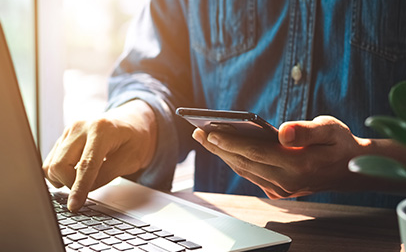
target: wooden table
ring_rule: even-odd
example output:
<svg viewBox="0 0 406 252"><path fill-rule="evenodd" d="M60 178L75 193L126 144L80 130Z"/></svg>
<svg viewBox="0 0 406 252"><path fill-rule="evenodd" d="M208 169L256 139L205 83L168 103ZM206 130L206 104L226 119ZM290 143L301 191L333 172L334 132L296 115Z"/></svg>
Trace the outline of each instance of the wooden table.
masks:
<svg viewBox="0 0 406 252"><path fill-rule="evenodd" d="M309 251L313 252L322 251L336 252L334 251L381 252L385 251L394 252L400 252L400 241L396 214L395 210L376 208L315 203L265 199L254 197L195 192L195 193L180 192L173 194L179 197L230 215L242 220L273 230L291 237L293 241L289 251L294 252L298 251L303 252Z"/></svg>

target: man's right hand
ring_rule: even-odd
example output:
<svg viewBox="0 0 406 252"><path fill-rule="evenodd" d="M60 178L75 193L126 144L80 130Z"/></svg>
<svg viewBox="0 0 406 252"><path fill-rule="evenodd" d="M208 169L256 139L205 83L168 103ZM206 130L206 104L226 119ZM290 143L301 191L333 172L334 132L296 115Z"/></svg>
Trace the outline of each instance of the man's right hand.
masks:
<svg viewBox="0 0 406 252"><path fill-rule="evenodd" d="M63 134L58 140L44 162L43 169L48 180L56 187L68 186L71 190L68 201L68 208L72 211L77 211L84 203L89 192L109 182L119 176L131 174L147 166L150 162L155 152L157 129L154 113L147 103L140 100L134 100L107 112L95 120L79 121L66 128Z"/></svg>

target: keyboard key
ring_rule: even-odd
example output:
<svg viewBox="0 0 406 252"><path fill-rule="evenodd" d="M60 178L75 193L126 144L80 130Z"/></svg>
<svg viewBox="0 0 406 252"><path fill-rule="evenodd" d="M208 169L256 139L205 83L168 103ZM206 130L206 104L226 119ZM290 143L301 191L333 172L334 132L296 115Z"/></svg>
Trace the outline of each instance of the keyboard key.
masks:
<svg viewBox="0 0 406 252"><path fill-rule="evenodd" d="M185 241L183 242L179 242L178 244L183 246L188 249L192 250L195 249L202 248L202 246L197 244L190 241Z"/></svg>
<svg viewBox="0 0 406 252"><path fill-rule="evenodd" d="M74 234L70 235L69 235L66 237L73 241L78 241L84 239L85 239L88 237L84 235L79 233Z"/></svg>
<svg viewBox="0 0 406 252"><path fill-rule="evenodd" d="M101 240L104 244L112 246L110 245L113 245L118 244L122 242L120 240L113 237L112 237L105 239Z"/></svg>
<svg viewBox="0 0 406 252"><path fill-rule="evenodd" d="M72 217L72 219L78 222L82 222L88 220L92 219L91 218L85 215L80 215Z"/></svg>
<svg viewBox="0 0 406 252"><path fill-rule="evenodd" d="M186 241L186 239L176 236L169 236L171 237L167 237L165 238L173 242L181 242Z"/></svg>
<svg viewBox="0 0 406 252"><path fill-rule="evenodd" d="M91 237L97 240L100 240L109 238L110 236L102 232L99 232L99 233L91 235L90 237Z"/></svg>
<svg viewBox="0 0 406 252"><path fill-rule="evenodd" d="M126 232L133 235L137 235L147 233L143 230L138 228L134 228L132 229L126 230Z"/></svg>
<svg viewBox="0 0 406 252"><path fill-rule="evenodd" d="M137 247L138 246L142 245L147 244L147 242L139 238L135 238L135 239L125 241L128 243L132 245Z"/></svg>
<svg viewBox="0 0 406 252"><path fill-rule="evenodd" d="M114 248L120 251L124 251L128 250L133 249L133 246L129 245L131 244L125 243L120 243L122 244L113 245L113 249Z"/></svg>
<svg viewBox="0 0 406 252"><path fill-rule="evenodd" d="M89 211L83 213L83 214L90 217L97 216L101 215L101 213L96 211L91 210Z"/></svg>
<svg viewBox="0 0 406 252"><path fill-rule="evenodd" d="M110 229L112 229L112 227L104 224L100 224L100 225L93 226L93 228L97 230L102 231Z"/></svg>
<svg viewBox="0 0 406 252"><path fill-rule="evenodd" d="M149 232L154 232L161 231L161 229L157 227L153 226L150 226L142 228L144 231Z"/></svg>
<svg viewBox="0 0 406 252"><path fill-rule="evenodd" d="M165 238L171 236L173 236L173 234L169 232L165 231L157 231L159 232L154 232L154 234L160 237L164 237Z"/></svg>
<svg viewBox="0 0 406 252"><path fill-rule="evenodd" d="M92 217L96 220L101 221L106 221L112 219L112 218L106 215L100 215Z"/></svg>
<svg viewBox="0 0 406 252"><path fill-rule="evenodd" d="M124 241L136 238L136 237L130 234L126 233L118 235L115 236L116 238L121 240Z"/></svg>
<svg viewBox="0 0 406 252"><path fill-rule="evenodd" d="M66 219L67 217L62 214L57 214L57 219L58 221Z"/></svg>
<svg viewBox="0 0 406 252"><path fill-rule="evenodd" d="M65 212L60 215L62 215L68 217L77 216L77 214L75 213L69 212Z"/></svg>
<svg viewBox="0 0 406 252"><path fill-rule="evenodd" d="M63 237L63 241L65 246L68 245L72 244L73 242L73 241L68 239L65 237Z"/></svg>
<svg viewBox="0 0 406 252"><path fill-rule="evenodd" d="M78 250L84 247L78 243L74 242L71 242L73 243L68 246L68 247L74 250Z"/></svg>
<svg viewBox="0 0 406 252"><path fill-rule="evenodd" d="M132 229L135 227L133 226L125 223L123 224L117 225L114 227L120 230L127 230Z"/></svg>
<svg viewBox="0 0 406 252"><path fill-rule="evenodd" d="M151 233L147 233L143 234L137 236L142 239L147 241L157 238L157 236Z"/></svg>
<svg viewBox="0 0 406 252"><path fill-rule="evenodd" d="M92 228L85 228L87 229L83 229L79 230L79 232L85 235L89 235L98 233L98 231Z"/></svg>
<svg viewBox="0 0 406 252"><path fill-rule="evenodd" d="M112 226L122 224L124 223L120 221L115 219L110 219L112 220L108 220L104 222L106 224Z"/></svg>
<svg viewBox="0 0 406 252"><path fill-rule="evenodd" d="M99 243L99 244L91 246L90 247L92 250L97 251L101 251L110 250L111 247L102 243Z"/></svg>
<svg viewBox="0 0 406 252"><path fill-rule="evenodd" d="M71 229L67 228L62 230L61 231L62 236L66 236L69 235L74 234L77 232Z"/></svg>
<svg viewBox="0 0 406 252"><path fill-rule="evenodd" d="M176 243L175 243L163 238L159 238L149 241L149 243L166 250L170 252L177 252L184 251L185 249L185 247L181 246Z"/></svg>
<svg viewBox="0 0 406 252"><path fill-rule="evenodd" d="M84 221L82 222L84 225L91 226L99 225L103 224L102 222L95 220L91 219L91 220Z"/></svg>
<svg viewBox="0 0 406 252"><path fill-rule="evenodd" d="M69 210L68 209L56 207L55 209L54 207L55 212L58 213L62 213L69 212Z"/></svg>
<svg viewBox="0 0 406 252"><path fill-rule="evenodd" d="M71 219L63 219L65 220L61 220L60 219L59 224L67 226L69 225L76 224L77 222Z"/></svg>
<svg viewBox="0 0 406 252"><path fill-rule="evenodd" d="M88 239L80 240L79 243L80 244L87 247L90 246L99 244L100 243L96 240L91 238L86 238Z"/></svg>
<svg viewBox="0 0 406 252"><path fill-rule="evenodd" d="M81 223L75 223L77 224L69 225L69 229L70 228L74 230L78 230L87 228L87 226Z"/></svg>
<svg viewBox="0 0 406 252"><path fill-rule="evenodd" d="M110 229L103 232L105 232L105 233L111 236L120 235L118 234L122 234L125 232L117 229Z"/></svg>

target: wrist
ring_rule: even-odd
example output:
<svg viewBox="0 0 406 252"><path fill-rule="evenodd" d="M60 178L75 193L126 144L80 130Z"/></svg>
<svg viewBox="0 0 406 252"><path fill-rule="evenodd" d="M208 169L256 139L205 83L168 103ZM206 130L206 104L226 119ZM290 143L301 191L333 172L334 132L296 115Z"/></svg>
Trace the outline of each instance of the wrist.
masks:
<svg viewBox="0 0 406 252"><path fill-rule="evenodd" d="M384 156L395 160L405 165L406 167L406 146L401 144L395 140L389 139L361 139L361 141L363 148L361 155L371 155Z"/></svg>
<svg viewBox="0 0 406 252"><path fill-rule="evenodd" d="M142 100L137 99L128 102L122 105L107 112L107 117L114 119L119 120L126 123L132 128L135 133L138 140L141 144L139 145L142 146L139 150L139 157L141 161L141 168L147 167L150 163L155 153L156 148L158 131L156 118L153 110L147 103Z"/></svg>
<svg viewBox="0 0 406 252"><path fill-rule="evenodd" d="M357 140L361 146L360 151L357 156L366 155L381 156L393 159L405 165L406 167L406 146L403 145L393 140L389 139L364 139L358 138ZM364 190L381 191L393 193L406 193L406 185L403 181L387 179L379 177L370 176L356 173L350 172L349 181L352 181L354 186L352 188L356 190Z"/></svg>

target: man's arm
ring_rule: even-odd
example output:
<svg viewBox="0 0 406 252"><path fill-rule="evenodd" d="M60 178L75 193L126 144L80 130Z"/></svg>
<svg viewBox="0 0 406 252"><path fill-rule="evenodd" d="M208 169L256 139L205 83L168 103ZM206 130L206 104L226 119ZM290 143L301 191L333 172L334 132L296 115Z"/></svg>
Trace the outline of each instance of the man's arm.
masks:
<svg viewBox="0 0 406 252"><path fill-rule="evenodd" d="M64 133L59 139L44 162L43 167L46 176L51 183L58 187L65 185L71 188L67 207L72 211L76 211L83 205L89 191L93 190L109 182L116 177L130 174L148 166L151 161L156 149L157 128L155 116L151 108L144 102L140 100L134 100L107 112L97 119L89 121L79 121L66 128Z"/></svg>
<svg viewBox="0 0 406 252"><path fill-rule="evenodd" d="M160 1L147 1L136 16L130 30L125 50L110 80L109 91L108 111L96 120L83 121L77 122L67 128L45 161L43 168L48 179L56 186L66 185L72 188L68 205L71 210L76 210L80 207L89 191L98 187L118 176L136 174L137 181L145 185L159 189L169 189L180 151L179 132L185 131L186 122L181 122L172 114L179 103L188 105L191 87L189 63L187 25L184 17L185 7L183 1ZM177 32L167 32L175 28Z"/></svg>

